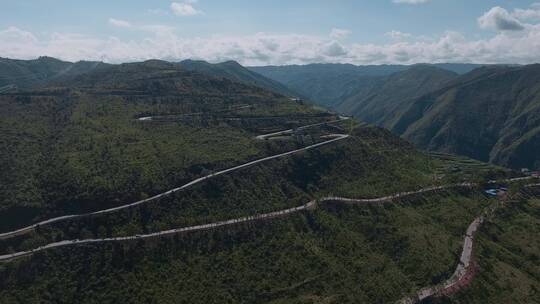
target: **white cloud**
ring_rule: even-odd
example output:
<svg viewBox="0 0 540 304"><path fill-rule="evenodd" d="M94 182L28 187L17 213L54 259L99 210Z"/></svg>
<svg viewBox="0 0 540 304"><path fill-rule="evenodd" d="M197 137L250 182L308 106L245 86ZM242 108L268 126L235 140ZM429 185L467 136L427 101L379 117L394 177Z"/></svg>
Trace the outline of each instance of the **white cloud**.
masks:
<svg viewBox="0 0 540 304"><path fill-rule="evenodd" d="M422 4L430 2L432 0L393 0L393 3L400 4L410 4L414 5L418 4Z"/></svg>
<svg viewBox="0 0 540 304"><path fill-rule="evenodd" d="M142 31L144 38L125 40L114 37L100 38L71 33L55 33L51 35L38 35L12 26L0 31L0 54L5 57L28 59L46 55L72 61L83 60L103 60L114 63L152 59L162 59L175 61L189 58L207 60L213 62L236 60L245 65L263 65L302 64L318 62L365 64L390 64L394 63L411 64L425 62L517 63L522 64L540 62L540 24L529 24L520 22L509 12L501 8L494 8L478 19L481 27L498 30L489 38L472 40L459 33L450 31L427 39L398 31L392 31L385 34L394 39L387 43L377 44L355 43L346 43L336 38L347 36L347 30L334 29L330 34L313 35L257 33L252 35L234 36L215 35L210 37L186 38L179 36L173 27L161 25L144 25L130 24L132 29ZM508 20L519 22L519 26L512 25ZM508 31L509 27L513 29L522 29L518 31Z"/></svg>
<svg viewBox="0 0 540 304"><path fill-rule="evenodd" d="M332 41L322 49L322 54L327 56L330 57L342 57L347 55L347 50L339 43L335 41Z"/></svg>
<svg viewBox="0 0 540 304"><path fill-rule="evenodd" d="M538 9L515 9L512 14L512 16L518 19L523 20L533 20L540 19L540 10Z"/></svg>
<svg viewBox="0 0 540 304"><path fill-rule="evenodd" d="M512 16L518 19L523 20L539 20L540 18L540 3L534 3L529 7L531 8L523 9L517 8L512 12Z"/></svg>
<svg viewBox="0 0 540 304"><path fill-rule="evenodd" d="M490 29L500 31L520 31L526 28L524 24L523 24L505 9L497 6L491 9L478 19L478 22L481 28L486 29Z"/></svg>
<svg viewBox="0 0 540 304"><path fill-rule="evenodd" d="M204 13L203 12L194 8L193 4L197 2L196 0L186 0L188 1L179 2L175 2L171 3L170 7L173 13L178 16L191 16L196 15Z"/></svg>
<svg viewBox="0 0 540 304"><path fill-rule="evenodd" d="M117 27L128 28L132 27L131 23L127 21L118 19L110 18L108 22L109 22L110 25Z"/></svg>
<svg viewBox="0 0 540 304"><path fill-rule="evenodd" d="M404 40L412 37L412 34L394 30L391 31L386 33L385 34L385 35L395 40Z"/></svg>
<svg viewBox="0 0 540 304"><path fill-rule="evenodd" d="M343 29L333 28L330 33L330 37L333 39L343 39L347 37L351 34L351 31L346 29Z"/></svg>

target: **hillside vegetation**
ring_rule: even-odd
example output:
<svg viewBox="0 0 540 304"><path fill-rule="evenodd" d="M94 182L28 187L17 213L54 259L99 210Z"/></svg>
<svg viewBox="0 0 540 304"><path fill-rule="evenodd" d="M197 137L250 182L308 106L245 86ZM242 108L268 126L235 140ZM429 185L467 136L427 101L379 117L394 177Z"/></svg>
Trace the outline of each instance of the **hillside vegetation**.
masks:
<svg viewBox="0 0 540 304"><path fill-rule="evenodd" d="M539 169L540 163L540 64L521 67L494 67L481 69L462 76L444 88L425 95L399 107L394 112L394 117L380 124L423 148L464 155L477 159L515 168L525 167Z"/></svg>
<svg viewBox="0 0 540 304"><path fill-rule="evenodd" d="M233 61L229 61L213 64L204 61L186 60L179 63L179 66L186 70L199 72L210 76L226 78L233 81L242 83L262 88L291 97L298 97L299 93L295 92L279 82L265 77L242 66L237 62Z"/></svg>
<svg viewBox="0 0 540 304"><path fill-rule="evenodd" d="M41 86L61 78L69 78L108 66L107 64L99 62L82 61L75 63L68 62L49 57L41 57L34 60L16 60L4 58L0 58L0 88L9 85L14 85L22 89L28 89L37 86Z"/></svg>
<svg viewBox="0 0 540 304"><path fill-rule="evenodd" d="M72 219L41 225L28 233L0 240L0 255L34 249L53 242L139 235L292 208L327 195L355 198L372 198L434 186L466 181L483 182L489 179L511 176L516 173L463 158L427 154L384 129L348 120L339 120L336 115L256 86L181 68L177 64L154 60L141 63L113 65L52 82L43 88L0 95L0 167L0 233L13 230L56 216L78 214L131 203L173 189L196 179L246 162L320 143L333 134L350 135L336 142L223 174L152 201L114 212ZM389 303L450 277L459 261L464 233L472 220L496 199L483 195L482 188L456 187L403 197L381 204L351 204L328 202L281 218L158 237L52 248L0 264L0 303L7 303L359 303ZM292 135L262 140L255 136L289 129ZM458 163L462 171L452 171Z"/></svg>
<svg viewBox="0 0 540 304"><path fill-rule="evenodd" d="M433 91L445 85L458 76L458 74L435 67L427 65L416 65L407 70L393 74L377 82L371 87L363 89L348 98L335 107L339 112L354 116L363 121L377 125L382 125L393 116L397 107L403 107L412 99Z"/></svg>
<svg viewBox="0 0 540 304"><path fill-rule="evenodd" d="M406 71L417 66L397 65L375 65L359 66L348 64L309 64L307 65L273 66L250 67L250 69L266 77L277 81L298 92L313 102L328 108L344 110L346 114L359 114L362 107L353 105L354 101L361 102L372 95L371 91L385 85L389 76L397 73ZM450 73L464 74L480 66L472 64L434 64L432 65L421 65L443 70ZM417 91L414 95L395 95L401 99L416 96ZM345 102L349 104L343 108L338 107ZM426 85L429 84L429 77L425 77ZM384 94L392 94L392 92L385 91ZM410 79L409 81L415 81L415 79Z"/></svg>

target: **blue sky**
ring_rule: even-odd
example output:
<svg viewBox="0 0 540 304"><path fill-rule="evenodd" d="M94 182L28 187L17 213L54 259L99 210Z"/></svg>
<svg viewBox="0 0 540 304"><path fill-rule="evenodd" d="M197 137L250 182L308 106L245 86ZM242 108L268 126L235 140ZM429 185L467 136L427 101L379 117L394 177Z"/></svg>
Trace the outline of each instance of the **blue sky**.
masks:
<svg viewBox="0 0 540 304"><path fill-rule="evenodd" d="M344 62L360 64L435 62L524 63L538 62L540 58L534 48L540 46L540 4L534 1L518 0L503 1L485 0L293 0L286 1L254 0L184 0L170 1L116 0L112 1L42 0L0 0L0 56L26 59L46 55L74 61L83 59L116 62L136 61L154 58L173 60L192 58L216 61L233 59L248 65L277 64L297 64L316 62Z"/></svg>

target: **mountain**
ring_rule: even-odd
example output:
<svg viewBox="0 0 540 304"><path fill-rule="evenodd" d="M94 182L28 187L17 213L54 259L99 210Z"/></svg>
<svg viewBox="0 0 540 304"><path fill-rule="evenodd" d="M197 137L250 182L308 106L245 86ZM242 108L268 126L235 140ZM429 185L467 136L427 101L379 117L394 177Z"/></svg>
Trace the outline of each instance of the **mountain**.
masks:
<svg viewBox="0 0 540 304"><path fill-rule="evenodd" d="M339 116L262 88L182 68L179 64L157 60L106 66L24 90L0 93L0 304L28 303L392 303L426 286L449 279L458 265L466 229L489 206L499 205L497 200L483 194L484 187L455 186L455 182L479 182L516 175L512 172L462 157L425 153L389 131ZM484 259L504 262L502 269L522 274L534 267L536 247L522 244L524 238L511 232L502 242L490 243L500 234L491 230L489 235L479 238ZM535 203L519 203L508 209L512 221L504 221L505 229L537 233ZM540 286L534 272L519 289L520 278L509 276L497 293L527 300ZM500 274L501 266L488 264L482 268L482 284L463 301L485 302L490 275ZM14 260L4 260L4 256L18 252L29 253ZM497 250L503 246L516 252L511 258ZM386 197L410 190L414 194ZM334 196L369 200L348 201ZM4 232L19 230L6 239ZM35 223L41 223L28 229L17 230ZM526 210L530 218L521 218Z"/></svg>
<svg viewBox="0 0 540 304"><path fill-rule="evenodd" d="M456 63L437 63L433 64L430 64L435 67L436 67L456 73L462 75L470 72L478 68L480 68L487 65L478 64Z"/></svg>
<svg viewBox="0 0 540 304"><path fill-rule="evenodd" d="M491 65L482 67L472 64L443 64L403 66L365 66L323 64L319 65L272 67L257 67L253 70L290 86L295 90L308 95L310 99L326 107L347 115L351 115L363 121L387 128L422 148L467 156L484 161L515 168L525 167L540 168L539 123L538 81L540 76L536 65L529 66Z"/></svg>
<svg viewBox="0 0 540 304"><path fill-rule="evenodd" d="M308 97L311 101L328 108L333 108L356 95L362 94L383 82L385 78L395 73L407 70L414 66L400 65L374 65L358 66L350 64L310 64L308 65L272 66L248 67L253 71L279 82L296 91ZM467 72L475 68L481 66L472 64L435 64L430 66L436 67L459 74Z"/></svg>
<svg viewBox="0 0 540 304"><path fill-rule="evenodd" d="M229 79L233 81L247 84L255 86L279 93L286 96L293 97L297 97L299 94L288 88L284 85L274 80L265 77L244 67L235 61L228 61L220 63L212 64L205 61L185 60L178 64L183 68L190 71L194 71L216 77L221 77Z"/></svg>
<svg viewBox="0 0 540 304"><path fill-rule="evenodd" d="M17 60L4 58L0 58L0 87L10 85L14 85L20 88L27 89L36 86L40 86L63 77L67 78L86 73L92 70L107 66L107 64L100 62L96 62L82 61L74 63L63 61L49 57L41 57L34 60Z"/></svg>
<svg viewBox="0 0 540 304"><path fill-rule="evenodd" d="M106 70L113 65L100 62L81 61L73 63L64 61L49 57L41 57L34 60L17 60L4 58L0 58L0 92L4 87L8 89L13 86L22 89L27 89L38 86L42 86L59 83L72 80L74 77L88 73L94 70ZM230 61L214 64L203 61L186 60L178 63L170 63L170 68L174 65L187 71L198 72L216 78L225 78L235 82L238 82L262 88L290 97L301 97L299 93L295 92L278 82L267 78L243 67L235 61Z"/></svg>
<svg viewBox="0 0 540 304"><path fill-rule="evenodd" d="M405 69L405 66L369 66L361 67L349 64L311 64L307 65L276 66L258 67L250 67L251 70L271 79L275 80L304 95L309 99L320 105L330 108L352 94L361 87L369 86L380 78Z"/></svg>
<svg viewBox="0 0 540 304"><path fill-rule="evenodd" d="M421 147L433 150L455 153L515 168L526 167L540 169L540 64L520 67L487 67L475 70L452 81L448 86L422 96L402 105L394 110L393 117L381 124Z"/></svg>
<svg viewBox="0 0 540 304"><path fill-rule="evenodd" d="M452 72L429 65L415 65L408 69L380 79L372 85L361 89L356 93L334 107L339 112L351 115L365 122L381 125L394 113L394 109L401 106L414 98L425 94L441 87L457 77L458 75Z"/></svg>

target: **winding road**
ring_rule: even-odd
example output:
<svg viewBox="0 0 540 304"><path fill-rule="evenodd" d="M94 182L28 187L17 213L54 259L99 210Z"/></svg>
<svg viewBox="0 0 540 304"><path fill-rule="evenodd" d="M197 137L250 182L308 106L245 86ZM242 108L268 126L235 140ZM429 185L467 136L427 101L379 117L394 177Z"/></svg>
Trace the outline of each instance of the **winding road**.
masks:
<svg viewBox="0 0 540 304"><path fill-rule="evenodd" d="M198 178L184 185L153 196L142 200L116 207L83 214L61 216L45 220L26 227L4 233L0 233L0 240L11 238L20 235L28 233L34 230L38 227L62 221L92 216L110 213L144 204L175 193L215 177L272 160L288 156L313 149L343 140L350 136L346 134L331 134L322 137L328 140L298 149L266 157L252 161ZM345 117L341 117L337 120L303 126L298 129L305 129L317 126L343 121L350 118ZM275 135L276 133L257 136L256 139L263 140ZM142 117L137 120L144 121L149 121L152 117ZM277 132L285 134L293 132L293 129Z"/></svg>
<svg viewBox="0 0 540 304"><path fill-rule="evenodd" d="M366 199L354 199L331 196L321 198L317 200L313 200L303 205L296 207L268 213L260 214L222 221L207 224L192 226L174 229L146 234L122 237L75 240L68 240L51 243L31 250L2 255L0 255L0 261L7 261L24 256L26 256L49 249L61 247L70 246L93 243L117 242L158 237L189 232L208 230L250 222L266 220L285 216L303 211L317 208L319 204L331 202L336 202L348 204L370 204L388 202L398 198L427 192L459 187L470 187L474 185L467 183L462 183L460 184L453 184L445 186L429 187L415 191L403 192L388 196L378 198Z"/></svg>
<svg viewBox="0 0 540 304"><path fill-rule="evenodd" d="M443 294L447 291L455 289L459 289L461 283L465 280L472 270L473 247L476 234L480 226L488 216L494 213L499 206L495 205L492 205L485 210L482 215L474 219L472 223L468 227L465 234L462 251L458 265L450 278L440 284L423 288L418 291L415 295L406 297L398 301L397 304L413 304L418 303L429 298ZM519 178L509 179L506 181L519 181L533 179L536 177L527 177L525 178ZM524 185L523 188L539 187L540 183Z"/></svg>
<svg viewBox="0 0 540 304"><path fill-rule="evenodd" d="M442 186L433 186L414 191L403 192L378 198L359 199L330 196L311 201L301 206L267 213L254 215L206 224L186 227L145 234L130 236L107 238L65 240L48 244L31 250L0 255L0 262L7 262L20 257L29 256L36 253L55 248L96 243L118 242L138 240L212 229L281 217L316 208L319 204L333 202L348 204L374 204L387 202L407 196L457 187L473 187L479 185L474 183L460 183ZM53 218L13 231L0 233L0 240L6 239L27 233L41 226L72 219L110 213L144 204L172 194L215 177L262 163L267 161L284 157L323 146L343 140L350 136L346 134L331 134L323 137L325 141L298 149L266 157L200 177L184 185L136 202L116 207L78 215L67 215ZM473 251L474 237L479 227L484 221L489 212L493 212L493 206L474 220L467 229L465 236L463 248L459 263L451 278L438 285L424 288L417 292L414 296L405 298L397 302L402 304L415 303L438 294L443 290L451 288L463 280L470 268ZM348 117L340 117L336 120L303 126L296 129L291 129L273 133L256 136L256 140L266 140L272 137L292 134L296 130L300 130L322 125L348 120ZM510 182L528 180L535 177L522 177L498 181L492 180L487 183ZM138 118L141 121L152 121L152 116ZM524 187L540 186L540 184L531 184Z"/></svg>
<svg viewBox="0 0 540 304"><path fill-rule="evenodd" d="M329 196L314 200L300 206L268 213L260 214L206 224L186 227L145 234L130 236L109 238L87 239L82 240L78 239L61 241L48 244L31 250L2 255L0 255L0 262L9 261L21 257L26 256L49 249L77 245L95 243L118 242L159 237L176 234L214 229L250 222L266 220L274 218L282 217L303 211L317 208L317 206L324 203L333 202L348 204L375 204L387 202L403 197L446 189L461 187L467 188L476 186L476 184L470 183L459 183L442 186L427 187L416 191L401 192L391 195L378 198L362 199L358 199ZM472 254L472 246L475 232L484 219L484 215L474 220L467 230L460 262L453 276L444 285L449 287L453 284L457 283L466 272L469 267ZM441 285L421 289L415 298L407 298L398 303L414 303L419 299L423 299L432 296L441 290ZM531 184L524 187L532 187L540 184ZM508 179L505 181L511 181L514 179Z"/></svg>

